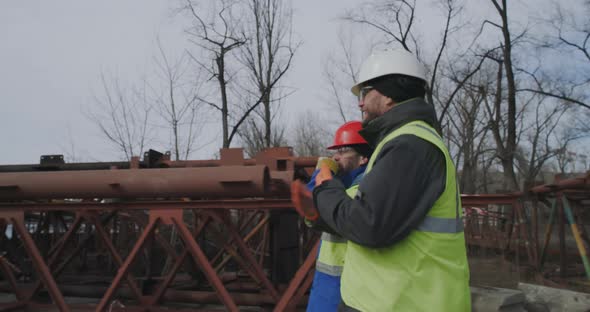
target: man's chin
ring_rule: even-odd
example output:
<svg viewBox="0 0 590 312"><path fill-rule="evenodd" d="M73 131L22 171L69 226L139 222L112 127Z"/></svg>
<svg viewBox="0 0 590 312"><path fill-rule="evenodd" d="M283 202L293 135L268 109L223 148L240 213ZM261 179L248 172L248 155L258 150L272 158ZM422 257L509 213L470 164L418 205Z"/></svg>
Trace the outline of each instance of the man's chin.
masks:
<svg viewBox="0 0 590 312"><path fill-rule="evenodd" d="M365 124L372 120L376 118L376 116L371 115L365 112L364 112L362 116L362 123Z"/></svg>
<svg viewBox="0 0 590 312"><path fill-rule="evenodd" d="M362 115L362 122L368 122L370 117L368 113L367 112L363 112Z"/></svg>

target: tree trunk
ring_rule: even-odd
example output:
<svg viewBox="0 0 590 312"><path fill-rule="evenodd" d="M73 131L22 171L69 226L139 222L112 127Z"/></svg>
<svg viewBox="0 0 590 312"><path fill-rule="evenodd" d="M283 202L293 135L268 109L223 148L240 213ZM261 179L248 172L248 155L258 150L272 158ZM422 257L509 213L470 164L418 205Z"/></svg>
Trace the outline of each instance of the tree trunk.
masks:
<svg viewBox="0 0 590 312"><path fill-rule="evenodd" d="M507 5L506 0L503 0L502 19L503 25L502 29L504 40L504 65L506 74L508 93L508 115L506 143L502 163L507 184L510 189L516 190L519 188L514 170L514 160L516 148L516 86L512 64L511 53L511 47L512 49L507 13Z"/></svg>
<svg viewBox="0 0 590 312"><path fill-rule="evenodd" d="M221 108L222 120L223 142L223 148L229 148L229 123L228 108L227 89L226 91L227 84L225 80L224 72L225 68L224 59L225 54L223 51L216 57L216 62L218 69L218 75L217 75L220 88L222 109Z"/></svg>
<svg viewBox="0 0 590 312"><path fill-rule="evenodd" d="M270 92L267 91L264 97L265 97L263 101L265 119L264 117L265 131L265 146L267 147L271 147L272 143L271 136L271 132L272 120L270 102Z"/></svg>

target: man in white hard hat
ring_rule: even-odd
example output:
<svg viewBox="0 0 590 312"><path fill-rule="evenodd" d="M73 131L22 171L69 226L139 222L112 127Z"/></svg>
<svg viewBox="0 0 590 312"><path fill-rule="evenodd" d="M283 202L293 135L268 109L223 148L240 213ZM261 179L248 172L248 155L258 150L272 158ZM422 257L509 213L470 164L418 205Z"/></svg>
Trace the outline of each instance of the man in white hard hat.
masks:
<svg viewBox="0 0 590 312"><path fill-rule="evenodd" d="M313 199L321 220L335 232L348 240L341 283L341 311L470 311L469 271L467 261L459 194L453 162L437 130L440 129L433 106L423 100L427 86L425 67L408 51L387 50L372 54L361 66L359 83L352 87L352 92L359 97L359 106L363 114L363 129L359 132L374 149L363 178L353 199L348 196L342 183L325 171L317 176Z"/></svg>

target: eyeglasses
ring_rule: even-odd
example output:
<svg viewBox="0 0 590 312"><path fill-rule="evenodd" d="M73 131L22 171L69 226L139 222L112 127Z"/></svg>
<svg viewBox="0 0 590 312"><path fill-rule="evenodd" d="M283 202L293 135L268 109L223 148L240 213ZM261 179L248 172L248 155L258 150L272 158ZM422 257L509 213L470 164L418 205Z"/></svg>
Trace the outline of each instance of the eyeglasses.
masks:
<svg viewBox="0 0 590 312"><path fill-rule="evenodd" d="M358 100L360 101L364 100L365 96L372 90L375 88L371 86L365 86L359 90Z"/></svg>
<svg viewBox="0 0 590 312"><path fill-rule="evenodd" d="M349 146L344 146L346 147L340 147L335 150L335 153L338 154L344 154L355 150L353 148Z"/></svg>

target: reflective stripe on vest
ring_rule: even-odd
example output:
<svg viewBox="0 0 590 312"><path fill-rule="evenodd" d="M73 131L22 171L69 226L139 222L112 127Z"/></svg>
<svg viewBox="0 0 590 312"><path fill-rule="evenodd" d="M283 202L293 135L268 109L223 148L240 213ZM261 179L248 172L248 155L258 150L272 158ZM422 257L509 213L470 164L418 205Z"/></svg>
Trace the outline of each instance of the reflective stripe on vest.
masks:
<svg viewBox="0 0 590 312"><path fill-rule="evenodd" d="M456 217L451 219L449 218L441 218L426 216L422 223L417 227L417 230L422 231L428 232L443 233L454 233L463 232L464 228L463 222L459 214L459 192L456 193L457 198L455 207L456 211ZM442 141L442 138L432 129L421 124L411 124L411 126L417 127L425 130L429 132L440 140Z"/></svg>
<svg viewBox="0 0 590 312"><path fill-rule="evenodd" d="M339 265L329 265L322 262L318 260L316 263L316 271L324 273L333 276L341 276L343 271L343 266Z"/></svg>
<svg viewBox="0 0 590 312"><path fill-rule="evenodd" d="M422 223L415 229L418 231L438 233L456 233L463 232L463 223L462 219L454 218L441 218L426 216Z"/></svg>
<svg viewBox="0 0 590 312"><path fill-rule="evenodd" d="M342 276L343 267L347 244L347 240L340 236L339 235L323 232L321 238L321 244L318 257L316 261L316 270L323 273L334 276ZM346 191L348 195L352 197L356 192L358 188L358 184L355 184Z"/></svg>

